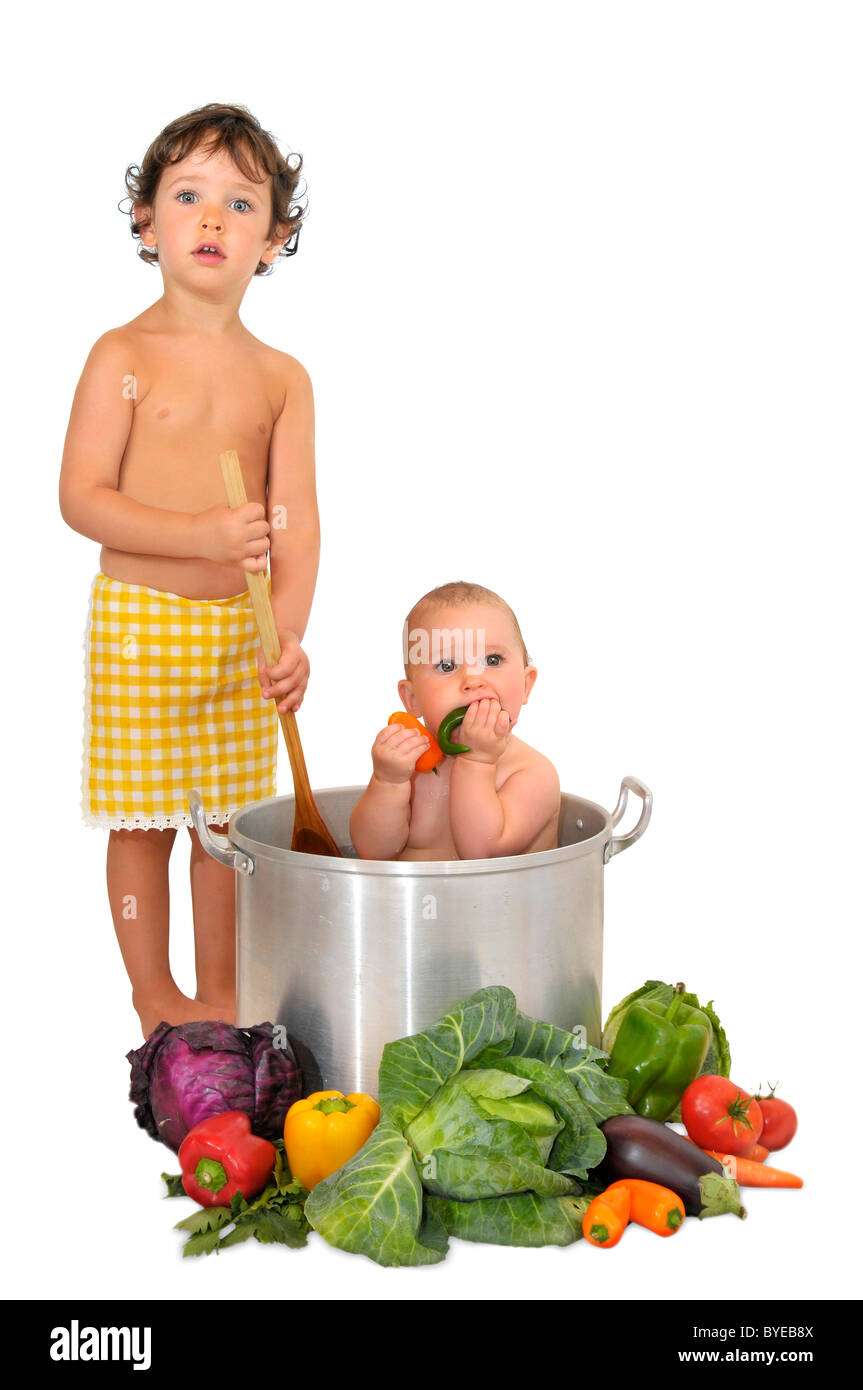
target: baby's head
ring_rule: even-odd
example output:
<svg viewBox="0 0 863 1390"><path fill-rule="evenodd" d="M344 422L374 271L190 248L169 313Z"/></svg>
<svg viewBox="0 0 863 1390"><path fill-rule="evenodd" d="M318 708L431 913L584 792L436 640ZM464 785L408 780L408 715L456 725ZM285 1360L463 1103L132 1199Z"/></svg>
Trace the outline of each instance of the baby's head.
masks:
<svg viewBox="0 0 863 1390"><path fill-rule="evenodd" d="M137 254L150 265L160 261L154 231L154 217L166 184L170 179L172 196L178 192L173 188L175 167L181 182L187 173L191 181L210 159L216 167L229 171L244 181L249 198L234 198L251 208L263 236L273 244L259 260L254 275L270 274L277 257L295 254L306 208L294 199L302 167L302 156L295 154L283 157L270 133L262 129L255 117L243 106L212 102L170 122L149 146L141 166L129 165L124 179L130 202L131 235L141 241Z"/></svg>
<svg viewBox="0 0 863 1390"><path fill-rule="evenodd" d="M536 680L537 672L529 657L516 616L500 596L483 586L459 581L446 584L427 593L414 605L405 621L403 632L405 679L399 682L399 692L406 709L422 719L433 733L449 711L487 697L498 698L514 726Z"/></svg>

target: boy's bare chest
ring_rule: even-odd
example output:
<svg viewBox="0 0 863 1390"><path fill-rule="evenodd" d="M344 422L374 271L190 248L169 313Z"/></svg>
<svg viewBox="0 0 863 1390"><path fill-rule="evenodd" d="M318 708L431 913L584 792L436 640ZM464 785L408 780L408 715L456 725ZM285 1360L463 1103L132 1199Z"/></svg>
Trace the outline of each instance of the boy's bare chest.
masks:
<svg viewBox="0 0 863 1390"><path fill-rule="evenodd" d="M234 448L240 455L250 500L264 501L269 450L274 423L283 405L283 388L274 369L263 354L250 350L227 353L199 344L193 349L136 353L133 423L119 479L120 490L152 504L197 510L224 502L218 452Z"/></svg>

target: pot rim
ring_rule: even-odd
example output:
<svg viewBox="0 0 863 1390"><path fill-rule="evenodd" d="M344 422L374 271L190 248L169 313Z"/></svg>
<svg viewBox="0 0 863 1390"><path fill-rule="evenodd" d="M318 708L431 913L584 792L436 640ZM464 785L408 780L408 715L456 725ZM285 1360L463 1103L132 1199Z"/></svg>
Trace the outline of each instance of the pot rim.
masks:
<svg viewBox="0 0 863 1390"><path fill-rule="evenodd" d="M320 855L298 852L251 838L238 829L236 822L251 811L278 803L293 803L293 794L262 799L239 808L229 819L228 838L233 846L256 860L261 858L320 871L390 877L431 877L523 871L585 857L600 852L604 863L604 851L613 834L612 814L599 804L570 793L561 792L561 804L567 798L600 815L603 823L600 830L588 838L548 850L517 855L465 860L423 860L405 861L361 859ZM326 794L357 792L357 800L365 789L365 785L318 788L313 793L316 799Z"/></svg>

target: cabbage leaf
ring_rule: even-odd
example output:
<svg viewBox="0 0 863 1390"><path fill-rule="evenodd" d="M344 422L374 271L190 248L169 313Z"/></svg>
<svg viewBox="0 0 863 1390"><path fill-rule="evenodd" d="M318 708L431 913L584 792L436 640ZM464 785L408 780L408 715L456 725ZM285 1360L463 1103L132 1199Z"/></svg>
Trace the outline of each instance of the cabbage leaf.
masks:
<svg viewBox="0 0 863 1390"><path fill-rule="evenodd" d="M445 1256L448 1232L468 1239L520 1245L567 1244L580 1236L580 1183L605 1156L605 1141L598 1125L612 1114L629 1113L624 1084L604 1075L604 1053L580 1045L572 1034L519 1013L513 993L501 985L478 990L425 1031L385 1046L378 1076L382 1119L364 1147L338 1171L315 1187L305 1203L306 1219L328 1242L386 1265L433 1264Z"/></svg>
<svg viewBox="0 0 863 1390"><path fill-rule="evenodd" d="M582 1237L582 1222L591 1200L588 1196L539 1197L531 1193L461 1202L432 1196L427 1199L427 1209L439 1217L450 1235L469 1241L518 1246L569 1245Z"/></svg>
<svg viewBox="0 0 863 1390"><path fill-rule="evenodd" d="M313 1188L305 1203L306 1220L331 1244L350 1252L364 1253L383 1266L435 1264L445 1257L448 1241L440 1217L424 1212L424 1195L413 1152L396 1125L384 1115L364 1146L348 1163Z"/></svg>

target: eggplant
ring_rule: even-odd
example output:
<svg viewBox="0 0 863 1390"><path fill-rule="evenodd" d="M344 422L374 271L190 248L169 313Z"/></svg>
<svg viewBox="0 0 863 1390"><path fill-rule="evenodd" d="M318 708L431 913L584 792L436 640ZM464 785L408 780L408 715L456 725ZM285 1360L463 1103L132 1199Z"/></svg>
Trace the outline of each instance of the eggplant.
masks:
<svg viewBox="0 0 863 1390"><path fill-rule="evenodd" d="M726 1172L719 1162L662 1122L633 1114L613 1116L599 1126L606 1138L607 1150L605 1158L595 1171L598 1179L606 1184L625 1178L641 1179L661 1185L676 1193L683 1203L687 1215L701 1218L729 1212L745 1218L738 1185Z"/></svg>

